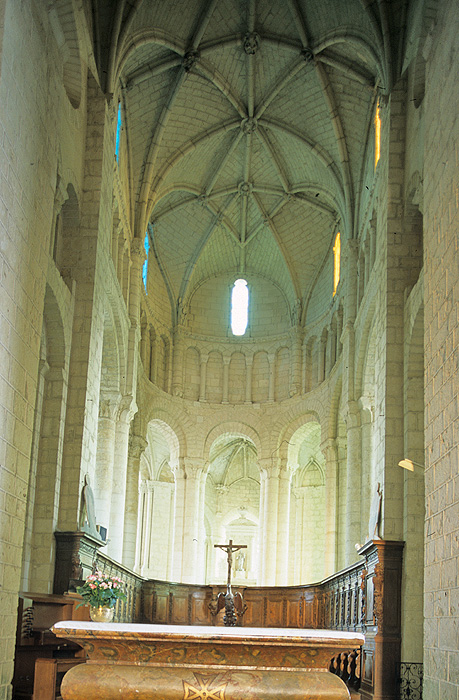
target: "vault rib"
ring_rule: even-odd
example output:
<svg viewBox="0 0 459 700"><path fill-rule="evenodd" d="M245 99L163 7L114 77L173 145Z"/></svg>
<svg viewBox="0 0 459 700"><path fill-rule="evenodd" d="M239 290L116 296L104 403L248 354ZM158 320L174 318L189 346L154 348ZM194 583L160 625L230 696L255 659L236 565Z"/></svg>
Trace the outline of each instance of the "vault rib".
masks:
<svg viewBox="0 0 459 700"><path fill-rule="evenodd" d="M147 222L147 207L149 196L149 188L152 178L158 152L173 106L176 100L181 87L186 79L187 74L183 68L180 69L166 105L164 106L156 128L153 132L150 143L148 155L144 163L144 175L139 198L139 213L137 219L137 225L135 235L140 236L143 229Z"/></svg>
<svg viewBox="0 0 459 700"><path fill-rule="evenodd" d="M284 166L282 165L278 156L268 139L264 130L261 126L257 131L257 136L265 149L273 163L276 170L279 178L281 182L282 186L286 193L290 192L290 187Z"/></svg>
<svg viewBox="0 0 459 700"><path fill-rule="evenodd" d="M265 209L260 199L255 192L253 194L253 198L256 203L263 218L267 223L275 240L281 255L288 270L296 298L301 298L300 288L297 276L289 259L288 254L282 242L275 226L271 218L269 218Z"/></svg>
<svg viewBox="0 0 459 700"><path fill-rule="evenodd" d="M230 147L225 153L222 159L216 169L211 179L206 188L206 196L210 195L223 169L231 156L234 152L241 140L243 135L243 131L240 131L233 140L233 141Z"/></svg>

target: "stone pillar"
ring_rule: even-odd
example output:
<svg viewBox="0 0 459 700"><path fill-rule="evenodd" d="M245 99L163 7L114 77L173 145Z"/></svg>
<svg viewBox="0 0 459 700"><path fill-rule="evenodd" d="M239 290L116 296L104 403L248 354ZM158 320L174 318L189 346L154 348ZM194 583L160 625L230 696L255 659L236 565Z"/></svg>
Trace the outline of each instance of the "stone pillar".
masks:
<svg viewBox="0 0 459 700"><path fill-rule="evenodd" d="M300 393L302 388L302 341L303 337L301 328L295 327L291 334L291 345L292 359L291 366L290 387L289 396L291 397Z"/></svg>
<svg viewBox="0 0 459 700"><path fill-rule="evenodd" d="M141 549L139 566L141 575L148 575L148 567L150 558L151 536L152 520L153 514L154 482L150 480L145 480L142 485L142 489L144 500L144 505L142 525L142 530Z"/></svg>
<svg viewBox="0 0 459 700"><path fill-rule="evenodd" d="M276 585L276 568L278 516L279 500L279 468L270 466L267 470L264 507L264 518L262 526L263 538L264 578L262 585Z"/></svg>
<svg viewBox="0 0 459 700"><path fill-rule="evenodd" d="M183 398L183 378L184 356L184 341L181 327L174 328L173 341L172 378L172 395Z"/></svg>
<svg viewBox="0 0 459 700"><path fill-rule="evenodd" d="M229 378L229 371L230 357L223 356L223 392L222 403L227 404L228 402Z"/></svg>
<svg viewBox="0 0 459 700"><path fill-rule="evenodd" d="M274 402L275 376L275 355L271 353L268 354L269 370L269 377L268 396L268 400L270 403Z"/></svg>
<svg viewBox="0 0 459 700"><path fill-rule="evenodd" d="M198 512L199 516L198 545L197 570L197 583L204 584L206 583L206 534L204 521L205 503L205 491L207 476L207 471L202 470L200 474L199 495L199 501Z"/></svg>
<svg viewBox="0 0 459 700"><path fill-rule="evenodd" d="M258 568L257 585L260 586L264 580L265 563L264 556L264 523L266 518L265 515L265 506L266 498L265 500L266 484L266 473L261 466L262 459L260 461L260 492L259 515L258 542Z"/></svg>
<svg viewBox="0 0 459 700"><path fill-rule="evenodd" d="M107 549L109 556L122 564L124 533L126 490L126 483L130 424L137 408L132 402L132 397L127 396L123 398L116 427L114 460L113 465L113 476L110 515L109 542Z"/></svg>
<svg viewBox="0 0 459 700"><path fill-rule="evenodd" d="M253 359L253 355L251 355L246 357L246 385L245 404L252 404L252 379Z"/></svg>
<svg viewBox="0 0 459 700"><path fill-rule="evenodd" d="M175 478L174 511L174 525L172 543L172 552L171 579L178 582L182 580L182 562L183 540L184 527L185 505L185 485L186 477L183 463L183 459L179 459L179 463L175 465L171 465Z"/></svg>
<svg viewBox="0 0 459 700"><path fill-rule="evenodd" d="M140 461L141 457L147 446L147 442L141 435L131 435L129 441L128 459L126 485L126 500L124 520L124 531L123 554L122 558L124 565L131 569L135 569L136 561L139 503L139 483Z"/></svg>
<svg viewBox="0 0 459 700"><path fill-rule="evenodd" d="M319 343L318 356L318 382L319 384L324 381L326 374L326 359L327 339L323 334L320 339Z"/></svg>
<svg viewBox="0 0 459 700"><path fill-rule="evenodd" d="M201 482L202 462L191 458L184 458L185 478L184 518L183 523L182 558L182 582L189 583L196 583L198 575L198 554L199 546L203 546L204 543L199 543L200 524L203 513L199 513Z"/></svg>
<svg viewBox="0 0 459 700"><path fill-rule="evenodd" d="M289 584L289 552L290 522L290 503L291 481L291 473L287 466L287 459L282 459L280 465L278 489L278 511L277 540L276 585L285 586Z"/></svg>
<svg viewBox="0 0 459 700"><path fill-rule="evenodd" d="M338 454L336 440L330 438L321 444L321 450L324 455L326 464L325 473L325 494L326 498L325 511L325 554L324 573L326 577L336 572L337 568L337 530L338 532L337 517L338 469Z"/></svg>
<svg viewBox="0 0 459 700"><path fill-rule="evenodd" d="M201 354L200 369L200 386L199 401L204 402L206 401L206 375L208 358L208 354Z"/></svg>
<svg viewBox="0 0 459 700"><path fill-rule="evenodd" d="M374 465L373 444L374 399L370 397L362 397L359 401L361 424L361 533L360 543L365 544L368 533L370 508L373 498L376 492L377 485Z"/></svg>
<svg viewBox="0 0 459 700"><path fill-rule="evenodd" d="M96 467L94 485L95 515L97 524L107 527L110 536L110 512L113 478L116 426L116 418L121 398L120 394L112 394L104 393L99 403L99 414L97 438Z"/></svg>
<svg viewBox="0 0 459 700"><path fill-rule="evenodd" d="M357 406L354 401L348 404L348 411L345 417L347 429L347 452L346 475L346 510L345 533L345 562L348 566L359 558L354 545L360 544L361 514L360 494L361 480L361 439L360 416Z"/></svg>
<svg viewBox="0 0 459 700"><path fill-rule="evenodd" d="M130 326L128 340L128 349L126 367L126 381L125 386L128 394L132 394L133 400L135 400L137 375L138 353L138 347L140 340L140 307L142 268L145 258L145 252L143 241L138 238L134 238L131 243L130 252L131 267L130 272L129 301L128 311L129 311Z"/></svg>

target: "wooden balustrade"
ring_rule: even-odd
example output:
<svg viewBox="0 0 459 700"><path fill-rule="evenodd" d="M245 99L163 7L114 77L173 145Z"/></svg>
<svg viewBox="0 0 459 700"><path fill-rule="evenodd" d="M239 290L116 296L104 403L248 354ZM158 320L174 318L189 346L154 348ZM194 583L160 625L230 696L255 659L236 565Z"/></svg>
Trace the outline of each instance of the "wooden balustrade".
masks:
<svg viewBox="0 0 459 700"><path fill-rule="evenodd" d="M360 657L358 650L350 649L330 661L330 670L347 682L350 688L359 688L361 700L394 700L397 696L397 679L396 664L400 661L401 631L401 571L403 542L376 540L368 543L359 550L360 561L317 584L302 586L270 587L235 587L243 596L247 609L238 624L247 627L280 627L326 629L365 633L366 640ZM143 579L100 552L100 543L90 541L85 533L60 533L61 551L66 555L59 558L59 538L55 581L66 590L78 585L96 567L108 574L120 576L125 584L128 596L126 603L119 603L115 619L120 622L144 622L156 624L189 625L223 625L222 615L213 615L212 608L218 594L225 587L175 583Z"/></svg>

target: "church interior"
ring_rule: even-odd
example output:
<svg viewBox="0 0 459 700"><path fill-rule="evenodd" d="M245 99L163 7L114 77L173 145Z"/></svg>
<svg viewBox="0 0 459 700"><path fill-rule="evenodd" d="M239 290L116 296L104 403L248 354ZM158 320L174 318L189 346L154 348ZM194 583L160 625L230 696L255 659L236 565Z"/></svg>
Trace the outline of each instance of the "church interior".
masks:
<svg viewBox="0 0 459 700"><path fill-rule="evenodd" d="M203 589L226 584L226 555L215 545L231 541L245 545L234 556L233 584L241 590L314 586L358 565L369 542L396 543L400 551L399 661L423 664L423 699L459 700L459 493L458 468L459 304L458 228L459 184L459 11L451 0L0 0L0 380L0 583L1 589L0 700L11 700L19 594L61 594L90 571L94 553L137 581L175 583Z"/></svg>

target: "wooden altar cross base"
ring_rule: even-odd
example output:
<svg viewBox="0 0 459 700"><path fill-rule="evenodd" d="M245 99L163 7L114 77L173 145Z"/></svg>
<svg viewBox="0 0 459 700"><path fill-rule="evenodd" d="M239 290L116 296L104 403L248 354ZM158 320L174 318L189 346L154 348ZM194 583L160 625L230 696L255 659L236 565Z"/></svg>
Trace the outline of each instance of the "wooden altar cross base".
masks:
<svg viewBox="0 0 459 700"><path fill-rule="evenodd" d="M58 622L52 629L55 634L82 645L88 656L87 663L73 668L65 676L60 691L64 700L135 700L277 700L285 696L292 700L349 700L348 690L340 678L328 672L330 660L335 654L363 645L364 638L362 634L319 630L197 627L174 627L158 625L104 624L71 622Z"/></svg>

